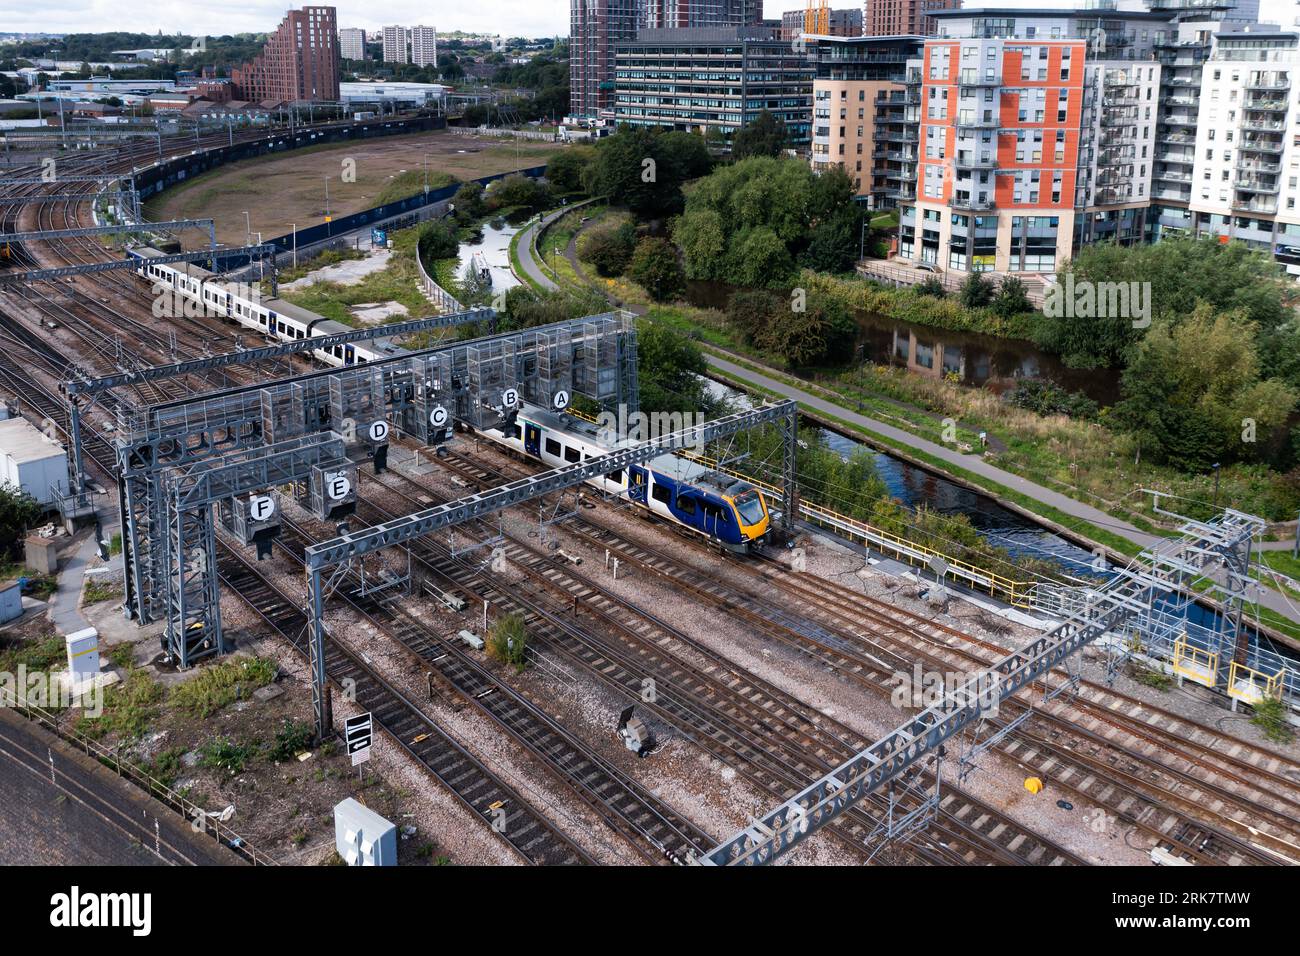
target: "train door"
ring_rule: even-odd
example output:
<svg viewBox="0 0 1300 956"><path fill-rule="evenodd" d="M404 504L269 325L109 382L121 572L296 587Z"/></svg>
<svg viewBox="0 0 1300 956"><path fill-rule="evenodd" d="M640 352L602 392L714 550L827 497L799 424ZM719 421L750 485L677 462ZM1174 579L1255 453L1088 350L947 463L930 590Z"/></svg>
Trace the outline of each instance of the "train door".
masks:
<svg viewBox="0 0 1300 956"><path fill-rule="evenodd" d="M628 495L631 500L642 504L646 504L648 481L646 468L638 466L630 466L629 471Z"/></svg>
<svg viewBox="0 0 1300 956"><path fill-rule="evenodd" d="M524 438L525 452L536 457L540 457L540 430L539 426L530 422L525 423Z"/></svg>

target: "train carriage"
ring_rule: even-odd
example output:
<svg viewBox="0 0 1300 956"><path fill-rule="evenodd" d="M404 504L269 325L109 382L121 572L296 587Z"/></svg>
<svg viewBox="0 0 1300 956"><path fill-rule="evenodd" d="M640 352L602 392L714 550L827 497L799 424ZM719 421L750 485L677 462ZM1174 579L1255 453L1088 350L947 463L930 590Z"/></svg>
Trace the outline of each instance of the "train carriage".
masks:
<svg viewBox="0 0 1300 956"><path fill-rule="evenodd" d="M645 463L589 480L588 484L608 494L623 497L647 511L706 538L727 550L743 553L767 539L772 523L765 496L748 482L720 473L679 454L665 453ZM594 424L525 404L512 423L482 431L484 436L552 468L596 458L631 443L624 441L611 445Z"/></svg>

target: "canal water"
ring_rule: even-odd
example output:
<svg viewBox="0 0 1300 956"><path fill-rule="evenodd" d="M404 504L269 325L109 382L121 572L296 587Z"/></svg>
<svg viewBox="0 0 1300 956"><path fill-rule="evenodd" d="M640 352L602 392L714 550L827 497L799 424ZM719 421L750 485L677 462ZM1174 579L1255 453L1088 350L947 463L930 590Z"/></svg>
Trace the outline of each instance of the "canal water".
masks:
<svg viewBox="0 0 1300 956"><path fill-rule="evenodd" d="M511 269L509 249L513 238L532 216L528 212L522 212L503 218L494 218L482 224L480 237L474 241L462 243L458 251L457 278L462 277L467 263L477 256L479 261L485 263L492 280L492 288L497 291L517 286L520 282Z"/></svg>
<svg viewBox="0 0 1300 956"><path fill-rule="evenodd" d="M819 431L828 448L846 458L861 450L870 456L877 472L892 496L913 510L923 504L935 511L951 514L964 514L982 536L1016 556L1056 559L1070 574L1082 574L1091 571L1092 553L1017 513L1002 506L992 497L969 489L940 475L917 466L834 430L804 421ZM752 402L746 393L711 379L705 382L710 395L727 400L738 408L752 407Z"/></svg>
<svg viewBox="0 0 1300 956"><path fill-rule="evenodd" d="M892 496L913 510L922 505L944 513L966 515L975 529L988 541L1004 548L1013 556L1055 560L1066 574L1095 579L1097 572L1091 552L1017 512L1007 509L990 496L967 488L948 479L834 430L805 419L802 424L818 430L828 448L846 458L861 450L870 456L877 472ZM724 399L739 409L754 407L748 394L718 381L705 379L705 386L711 396ZM1219 616L1213 608L1197 603L1187 609L1188 620L1210 629L1219 629ZM1300 659L1290 648L1265 644L1289 659ZM1178 602L1166 598L1157 604L1172 612ZM1254 640L1262 640L1254 628L1247 623L1244 628ZM1115 566L1107 563L1107 572L1116 570Z"/></svg>
<svg viewBox="0 0 1300 956"><path fill-rule="evenodd" d="M1102 405L1113 405L1119 397L1119 371L1112 369L1077 369L1066 366L1059 358L1038 348L1033 343L970 332L955 332L893 319L876 313L855 310L859 329L853 358L873 364L906 368L915 374L936 378L951 376L963 384L988 388L998 394L1012 387L1019 378L1040 378L1049 380L1072 392L1081 392ZM721 283L695 281L688 283L687 299L698 307L725 310L733 289Z"/></svg>

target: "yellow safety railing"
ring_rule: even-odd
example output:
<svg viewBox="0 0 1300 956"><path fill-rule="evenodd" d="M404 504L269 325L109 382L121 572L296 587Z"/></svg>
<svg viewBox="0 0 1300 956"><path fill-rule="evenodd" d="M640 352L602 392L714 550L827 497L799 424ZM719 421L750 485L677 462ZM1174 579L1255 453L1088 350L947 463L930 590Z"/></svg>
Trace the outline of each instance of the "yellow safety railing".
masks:
<svg viewBox="0 0 1300 956"><path fill-rule="evenodd" d="M936 556L947 565L946 574L959 579L1019 607L1031 607L1031 592L1036 582L1015 580L909 540L903 536L881 529L861 520L799 497L799 508L802 517L821 526L830 527L852 539L859 538L866 544L916 567L927 567ZM683 450L679 455L746 481L774 496L782 496L782 489L734 469L720 466L716 459Z"/></svg>
<svg viewBox="0 0 1300 956"><path fill-rule="evenodd" d="M1175 642L1172 666L1175 672L1185 678L1211 688L1216 686L1219 661L1219 653L1204 650L1189 643L1185 634Z"/></svg>
<svg viewBox="0 0 1300 956"><path fill-rule="evenodd" d="M1281 698L1287 668L1280 668L1274 675L1233 661L1230 666L1228 692L1230 696L1253 704L1267 698Z"/></svg>

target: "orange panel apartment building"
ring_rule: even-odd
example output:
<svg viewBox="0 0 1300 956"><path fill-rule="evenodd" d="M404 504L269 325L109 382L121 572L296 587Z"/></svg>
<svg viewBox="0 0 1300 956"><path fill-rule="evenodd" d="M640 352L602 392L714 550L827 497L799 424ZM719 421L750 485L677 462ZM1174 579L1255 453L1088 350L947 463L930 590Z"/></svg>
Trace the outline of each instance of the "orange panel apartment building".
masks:
<svg viewBox="0 0 1300 956"><path fill-rule="evenodd" d="M927 41L923 57L916 199L910 230L901 228L900 257L963 271L1051 271L1070 254L1074 225L1074 204L1083 108L1085 44L1084 40L1012 40L976 38Z"/></svg>

